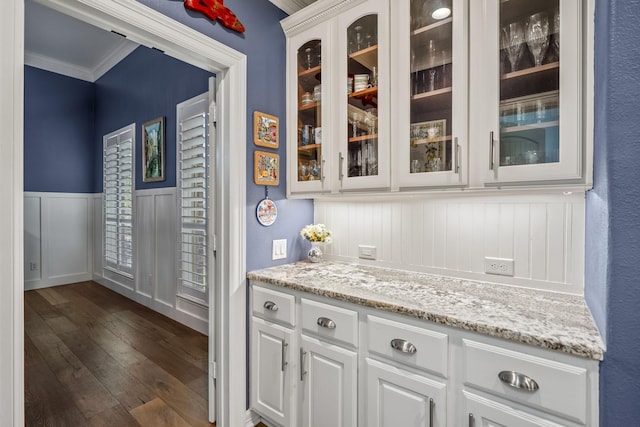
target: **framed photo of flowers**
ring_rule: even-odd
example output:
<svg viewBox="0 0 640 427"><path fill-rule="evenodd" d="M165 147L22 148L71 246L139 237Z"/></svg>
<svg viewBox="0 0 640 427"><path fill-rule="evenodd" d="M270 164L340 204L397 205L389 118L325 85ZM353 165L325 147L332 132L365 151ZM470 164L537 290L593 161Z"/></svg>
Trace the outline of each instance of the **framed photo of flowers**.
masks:
<svg viewBox="0 0 640 427"><path fill-rule="evenodd" d="M277 117L257 111L254 111L254 144L258 146L262 146L270 148L277 149L279 145L279 126Z"/></svg>
<svg viewBox="0 0 640 427"><path fill-rule="evenodd" d="M276 186L279 185L279 155L274 153L259 151L254 151L254 180L255 184L262 185Z"/></svg>
<svg viewBox="0 0 640 427"><path fill-rule="evenodd" d="M142 125L142 174L143 182L156 182L165 180L165 135L164 116L147 122Z"/></svg>

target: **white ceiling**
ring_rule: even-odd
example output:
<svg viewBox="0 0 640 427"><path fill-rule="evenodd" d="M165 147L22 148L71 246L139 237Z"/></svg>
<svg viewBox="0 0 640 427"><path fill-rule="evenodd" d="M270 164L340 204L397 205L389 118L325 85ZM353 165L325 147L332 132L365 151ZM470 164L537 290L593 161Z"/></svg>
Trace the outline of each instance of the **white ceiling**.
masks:
<svg viewBox="0 0 640 427"><path fill-rule="evenodd" d="M94 82L134 50L138 45L116 34L98 28L47 7L33 0L25 0L25 64L57 73L87 81ZM290 15L315 1L316 0L269 0L275 5Z"/></svg>

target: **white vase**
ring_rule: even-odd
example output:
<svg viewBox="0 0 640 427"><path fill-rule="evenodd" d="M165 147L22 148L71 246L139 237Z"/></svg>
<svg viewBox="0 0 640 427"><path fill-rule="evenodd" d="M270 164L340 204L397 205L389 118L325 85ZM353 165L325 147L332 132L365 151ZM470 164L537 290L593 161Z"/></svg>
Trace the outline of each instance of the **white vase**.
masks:
<svg viewBox="0 0 640 427"><path fill-rule="evenodd" d="M314 262L315 263L323 261L323 253L321 248L322 244L323 243L317 242L311 242L311 247L309 251L308 252L308 258L310 262Z"/></svg>

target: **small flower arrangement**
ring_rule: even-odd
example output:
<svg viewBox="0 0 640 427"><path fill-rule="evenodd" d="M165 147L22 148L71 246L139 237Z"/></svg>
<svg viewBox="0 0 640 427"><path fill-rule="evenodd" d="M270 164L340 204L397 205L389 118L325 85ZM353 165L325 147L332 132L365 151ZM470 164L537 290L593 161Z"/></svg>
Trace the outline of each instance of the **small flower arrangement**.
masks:
<svg viewBox="0 0 640 427"><path fill-rule="evenodd" d="M306 226L300 231L300 235L305 239L311 242L327 243L331 243L332 239L330 230L328 230L324 224L311 224Z"/></svg>

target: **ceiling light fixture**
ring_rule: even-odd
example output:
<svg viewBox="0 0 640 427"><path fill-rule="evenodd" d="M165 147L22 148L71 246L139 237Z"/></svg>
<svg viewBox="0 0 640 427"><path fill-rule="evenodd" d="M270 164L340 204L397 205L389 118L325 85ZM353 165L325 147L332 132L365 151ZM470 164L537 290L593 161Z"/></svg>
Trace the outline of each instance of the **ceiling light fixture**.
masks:
<svg viewBox="0 0 640 427"><path fill-rule="evenodd" d="M450 16L451 12L450 8L446 7L441 7L437 9L432 13L432 18L437 20L441 20L446 18Z"/></svg>

